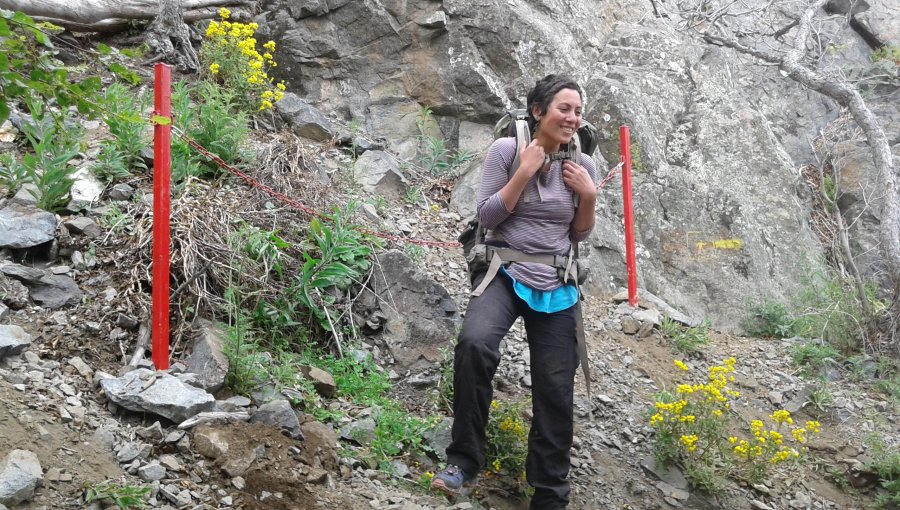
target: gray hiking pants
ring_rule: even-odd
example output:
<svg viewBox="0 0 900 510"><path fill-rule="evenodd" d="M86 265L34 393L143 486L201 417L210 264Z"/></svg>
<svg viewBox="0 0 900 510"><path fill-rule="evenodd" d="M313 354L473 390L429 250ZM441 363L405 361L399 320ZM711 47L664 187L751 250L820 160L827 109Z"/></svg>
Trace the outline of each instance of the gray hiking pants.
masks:
<svg viewBox="0 0 900 510"><path fill-rule="evenodd" d="M451 444L447 449L448 463L458 465L471 478L484 467L485 432L493 395L492 380L500 361L500 343L519 315L523 317L530 351L533 407L534 415L528 440L528 454L526 463L527 481L536 489L529 508L533 510L553 510L567 507L570 485L567 478L570 467L570 452L573 436L573 403L574 377L578 362L575 331L575 314L579 304L555 313L536 312L517 296L508 277L498 274L481 295L470 300L455 352L454 367L454 419Z"/></svg>

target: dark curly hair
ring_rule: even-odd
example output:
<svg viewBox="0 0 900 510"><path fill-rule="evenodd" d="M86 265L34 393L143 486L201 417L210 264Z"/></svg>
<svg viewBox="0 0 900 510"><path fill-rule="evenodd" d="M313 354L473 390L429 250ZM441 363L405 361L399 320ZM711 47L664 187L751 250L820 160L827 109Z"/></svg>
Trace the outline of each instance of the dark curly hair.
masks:
<svg viewBox="0 0 900 510"><path fill-rule="evenodd" d="M526 102L529 128L533 132L537 121L534 117L533 110L533 106L538 106L541 115L547 111L554 97L560 90L567 89L576 90L583 102L583 93L581 87L571 78L567 76L554 74L550 74L541 79L536 82L534 87L528 92Z"/></svg>

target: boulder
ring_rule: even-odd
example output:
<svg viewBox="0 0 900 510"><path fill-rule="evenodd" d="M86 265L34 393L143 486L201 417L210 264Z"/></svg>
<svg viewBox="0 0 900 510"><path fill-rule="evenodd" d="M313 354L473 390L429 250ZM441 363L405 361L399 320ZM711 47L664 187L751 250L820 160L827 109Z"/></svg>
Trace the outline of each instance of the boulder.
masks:
<svg viewBox="0 0 900 510"><path fill-rule="evenodd" d="M0 464L0 505L6 505L13 506L19 503L29 501L34 497L35 489L42 484L43 473L38 456L31 451L15 449L10 452Z"/></svg>
<svg viewBox="0 0 900 510"><path fill-rule="evenodd" d="M32 336L26 333L24 329L16 325L0 325L0 360L8 356L19 354L31 345Z"/></svg>
<svg viewBox="0 0 900 510"><path fill-rule="evenodd" d="M200 331L187 362L187 371L196 374L199 386L211 393L215 393L223 386L229 367L229 362L223 351L223 344L222 331L209 321L202 321L200 325Z"/></svg>
<svg viewBox="0 0 900 510"><path fill-rule="evenodd" d="M295 133L299 136L317 141L328 141L334 137L329 120L318 110L292 93L286 93L283 98L276 103L276 109Z"/></svg>
<svg viewBox="0 0 900 510"><path fill-rule="evenodd" d="M281 399L277 399L263 405L251 416L250 423L262 423L279 429L286 435L294 439L303 440L304 436L296 413L288 400Z"/></svg>
<svg viewBox="0 0 900 510"><path fill-rule="evenodd" d="M379 150L373 150L363 153L353 164L353 175L357 183L361 185L364 191L396 198L403 196L408 182L400 168L398 161L387 152Z"/></svg>
<svg viewBox="0 0 900 510"><path fill-rule="evenodd" d="M201 412L209 410L213 407L215 399L208 393L198 388L188 385L171 375L142 368L129 372L122 377L101 379L100 383L108 398L115 404L131 411L152 413L176 422L181 422Z"/></svg>
<svg viewBox="0 0 900 510"><path fill-rule="evenodd" d="M57 222L55 214L27 205L23 205L13 202L0 210L0 248L30 248L54 240Z"/></svg>
<svg viewBox="0 0 900 510"><path fill-rule="evenodd" d="M401 251L389 251L378 256L380 267L374 272L376 281L372 288L377 289L382 305L380 312L386 318L381 335L396 363L395 370L401 373L420 370L431 367L441 359L441 350L450 345L455 338L461 319L456 303L445 288L423 271Z"/></svg>

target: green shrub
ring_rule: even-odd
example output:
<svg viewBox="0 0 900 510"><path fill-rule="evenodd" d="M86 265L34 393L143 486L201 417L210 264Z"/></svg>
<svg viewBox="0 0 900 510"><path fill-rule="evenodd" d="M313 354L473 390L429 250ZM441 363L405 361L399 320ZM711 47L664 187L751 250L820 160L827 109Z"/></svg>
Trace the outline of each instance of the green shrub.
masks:
<svg viewBox="0 0 900 510"><path fill-rule="evenodd" d="M114 139L103 144L97 173L102 177L111 180L128 177L133 169L148 170L140 153L149 146L147 131L149 125L143 117L143 113L146 106L142 95L134 93L127 87L117 82L110 85L105 91L103 103L106 114L103 119Z"/></svg>
<svg viewBox="0 0 900 510"><path fill-rule="evenodd" d="M151 487L145 487L133 486L126 482L118 483L108 480L98 483L86 483L83 485L84 491L84 502L87 504L99 501L114 505L121 510L128 510L134 508L143 508L145 504L144 500L151 492Z"/></svg>
<svg viewBox="0 0 900 510"><path fill-rule="evenodd" d="M807 341L803 343L795 345L792 349L792 356L794 364L800 368L802 373L807 376L816 376L821 375L825 368L830 365L836 366L841 358L840 353L833 347L829 344L819 341Z"/></svg>
<svg viewBox="0 0 900 510"><path fill-rule="evenodd" d="M420 160L421 167L430 175L439 177L455 174L461 167L474 158L473 154L463 150L452 151L446 147L444 140L432 134L438 130L430 108L424 106L417 120L417 124L420 134L419 138L421 155Z"/></svg>
<svg viewBox="0 0 900 510"><path fill-rule="evenodd" d="M684 327L679 323L667 317L664 317L661 324L661 330L666 337L672 340L674 345L677 350L686 354L690 354L696 352L709 343L709 337L710 321L704 320L700 325L693 327Z"/></svg>
<svg viewBox="0 0 900 510"><path fill-rule="evenodd" d="M879 436L872 434L869 439L874 459L869 467L878 474L883 492L876 495L876 505L881 508L897 508L900 503L900 450L896 447L887 446Z"/></svg>
<svg viewBox="0 0 900 510"><path fill-rule="evenodd" d="M59 65L59 61L55 59L55 50L48 34L61 29L48 23L35 23L33 19L23 13L0 10L0 96L0 125L9 117L11 107L19 103L33 102L56 105L61 116L73 105L80 113L91 115L97 112L96 98L101 85L100 77L89 77L83 80L76 80L71 77L66 67Z"/></svg>
<svg viewBox="0 0 900 510"><path fill-rule="evenodd" d="M750 305L749 315L742 322L742 327L747 335L755 337L768 338L785 338L791 336L792 332L792 325L793 321L786 306L781 303L769 300L764 300L759 303L753 303Z"/></svg>
<svg viewBox="0 0 900 510"><path fill-rule="evenodd" d="M831 269L808 270L804 277L804 287L795 300L792 329L793 334L808 338L822 338L827 343L846 354L856 351L862 346L867 334L867 324L856 286L851 279ZM886 306L874 299L874 288L870 283L866 298L872 311L884 310Z"/></svg>
<svg viewBox="0 0 900 510"><path fill-rule="evenodd" d="M22 165L27 175L27 182L34 185L35 189L28 191L35 197L37 207L48 211L55 212L65 207L69 203L71 189L74 182L75 167L69 165L69 161L79 154L80 128L69 126L67 134L63 134L53 119L41 115L39 106L32 109L35 124L23 124L23 131L33 151L23 156Z"/></svg>

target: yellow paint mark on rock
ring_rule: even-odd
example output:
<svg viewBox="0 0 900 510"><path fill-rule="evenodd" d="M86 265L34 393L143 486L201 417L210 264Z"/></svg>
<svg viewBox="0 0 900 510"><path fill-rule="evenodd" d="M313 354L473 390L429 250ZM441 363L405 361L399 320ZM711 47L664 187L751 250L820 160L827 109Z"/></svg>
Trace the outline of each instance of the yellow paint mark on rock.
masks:
<svg viewBox="0 0 900 510"><path fill-rule="evenodd" d="M721 240L709 241L698 241L695 245L698 252L708 248L723 250L740 250L744 244L741 239L719 239Z"/></svg>

